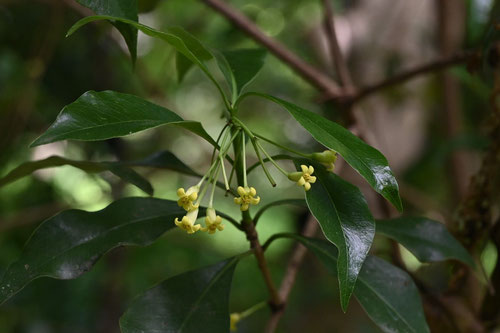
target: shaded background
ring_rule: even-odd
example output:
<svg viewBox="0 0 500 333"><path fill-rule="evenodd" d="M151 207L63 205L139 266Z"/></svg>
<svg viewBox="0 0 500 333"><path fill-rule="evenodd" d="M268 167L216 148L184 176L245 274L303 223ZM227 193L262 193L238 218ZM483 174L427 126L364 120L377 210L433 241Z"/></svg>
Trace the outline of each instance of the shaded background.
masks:
<svg viewBox="0 0 500 333"><path fill-rule="evenodd" d="M56 154L72 158L99 161L140 159L158 150L170 150L193 169L205 173L212 149L199 138L178 128L162 127L123 138L99 142L59 142L31 149L27 146L49 126L62 108L88 90L112 90L136 94L177 112L184 118L201 121L212 136L216 136L224 124L220 116L223 107L214 88L198 69L192 69L181 84L176 81L175 52L163 42L139 34L138 61L133 69L122 37L107 23L90 24L68 38L63 38L69 27L88 12L75 2L54 0L0 0L0 177L24 161L40 159ZM444 222L452 215L480 161L481 152L488 144L486 133L491 85L488 76L471 75L464 66L458 66L440 75L426 75L363 100L359 108L365 121L359 125L370 134L366 139L386 155L400 182L406 215L419 214ZM179 231L169 233L147 248L118 249L103 258L91 272L74 281L37 280L1 308L0 315L0 332L119 332L118 319L134 296L167 277L208 264L246 250L248 245L244 236L226 222L226 230L210 237L205 234L188 236ZM363 86L456 50L479 48L494 13L494 0L452 1L448 30L443 35L437 0L334 1L338 39L357 85ZM19 256L25 241L40 222L66 207L99 210L118 197L145 195L136 188L122 183L111 174L90 175L68 166L40 171L0 189L0 273ZM378 332L353 298L347 315L340 311L337 281L311 256L304 263L280 327L280 332ZM231 4L245 13L268 35L280 40L305 60L335 77L324 29L322 1L300 0L232 0ZM160 29L175 25L182 26L212 48L226 50L259 46L200 1L172 0L139 0L141 23ZM272 55L268 55L265 66L250 88L284 98L343 123L342 111ZM268 103L251 99L242 106L241 116L257 132L307 152L321 150L287 113ZM238 265L233 283L231 311L241 311L267 298L265 286L253 258L247 258ZM262 242L274 231L299 231L306 212L300 209L277 207L267 212L257 228ZM165 170L137 169L153 183L156 197L174 199L176 188L190 186L196 180ZM264 204L275 198L300 198L303 192L277 172L272 172L279 185L273 190L259 169L249 177L249 182L258 188ZM291 244L280 240L269 250L268 258L275 281L280 281ZM341 170L343 176L362 188L376 217L382 215L377 197L358 176L346 167ZM240 332L259 332L269 315L266 308L239 324ZM494 270L498 252L492 243L486 243L481 258L489 275ZM237 217L239 209L219 192L215 208ZM431 271L402 249L403 259L412 272ZM372 251L383 257L390 258L390 246L385 239L377 238Z"/></svg>

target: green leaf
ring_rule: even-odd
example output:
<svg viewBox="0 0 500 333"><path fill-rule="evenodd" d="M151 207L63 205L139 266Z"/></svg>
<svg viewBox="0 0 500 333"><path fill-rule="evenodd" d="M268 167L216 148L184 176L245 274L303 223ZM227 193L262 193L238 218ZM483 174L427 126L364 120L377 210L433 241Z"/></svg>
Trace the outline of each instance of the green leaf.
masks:
<svg viewBox="0 0 500 333"><path fill-rule="evenodd" d="M400 211L402 211L402 205L397 182L391 170L385 157L377 150L370 146L343 127L317 114L311 112L281 99L269 95L253 92L246 95L254 95L262 97L272 101L284 107L317 141L325 146L338 152L356 171L360 173L375 190L382 195Z"/></svg>
<svg viewBox="0 0 500 333"><path fill-rule="evenodd" d="M183 55L181 53L177 53L176 56L176 61L177 79L178 83L182 82L182 81L187 73L191 68L193 64L192 62Z"/></svg>
<svg viewBox="0 0 500 333"><path fill-rule="evenodd" d="M93 11L99 15L106 15L124 18L137 22L138 20L137 0L77 0L77 2ZM135 63L137 52L137 29L121 22L115 22L114 25L120 32L124 38L130 52L133 64Z"/></svg>
<svg viewBox="0 0 500 333"><path fill-rule="evenodd" d="M181 173L193 176L197 176L202 177L197 172L193 170L185 164L176 156L172 153L168 151L160 151L149 156L141 160L136 161L124 162L119 162L123 165L145 167L149 167L172 170Z"/></svg>
<svg viewBox="0 0 500 333"><path fill-rule="evenodd" d="M474 268L475 266L474 260L463 246L451 235L443 224L423 217L404 217L388 220L377 220L376 227L377 232L393 239L400 243L416 256L422 262L430 262L443 261L449 259L455 259L463 262Z"/></svg>
<svg viewBox="0 0 500 333"><path fill-rule="evenodd" d="M296 165L305 164L314 166L315 170L314 175L318 178L306 194L306 198L308 206L313 216L317 219L326 238L338 247L339 253L338 271L342 309L346 310L359 273L373 241L375 233L375 223L365 199L359 189L336 175L325 170L323 166L318 163L307 160L296 160Z"/></svg>
<svg viewBox="0 0 500 333"><path fill-rule="evenodd" d="M238 258L232 258L207 267L177 275L166 280L136 298L120 320L121 333L186 332L229 332L229 297L233 275Z"/></svg>
<svg viewBox="0 0 500 333"><path fill-rule="evenodd" d="M50 277L58 279L74 279L88 271L103 254L119 246L132 245L145 246L150 244L167 231L175 227L174 218L185 216L185 211L177 205L177 202L152 198L124 198L113 203L102 210L95 212L88 212L80 210L70 210L62 212L42 223L35 231L26 244L18 261L10 265L0 281L0 305L18 292L31 281L40 277ZM205 214L203 209L200 214Z"/></svg>
<svg viewBox="0 0 500 333"><path fill-rule="evenodd" d="M100 92L88 91L81 96L74 102L65 106L49 129L31 144L31 147L68 139L87 141L100 140L124 136L147 129L168 124L185 128L205 139L213 145L217 145L213 139L208 135L199 122L185 121L175 113L165 108L149 102L137 96L111 91L104 91Z"/></svg>
<svg viewBox="0 0 500 333"><path fill-rule="evenodd" d="M187 59L199 67L207 76L217 88L221 95L225 103L226 107L229 107L229 103L221 87L208 68L205 64L205 61L213 58L213 55L198 40L188 33L180 28L176 27L169 28L166 32L159 31L152 28L130 20L117 17L100 15L102 16L93 16L84 18L75 23L69 30L66 36L69 36L85 24L99 20L108 20L112 22L122 22L130 25L138 29L145 34L151 37L158 38L166 42L173 47Z"/></svg>
<svg viewBox="0 0 500 333"><path fill-rule="evenodd" d="M258 49L243 49L225 52L216 54L216 57L218 65L225 77L231 89L233 96L238 96L241 92L256 76L263 66L265 61L266 51L260 48Z"/></svg>
<svg viewBox="0 0 500 333"><path fill-rule="evenodd" d="M359 274L354 294L357 299L371 319L385 332L391 333L400 332L423 333L430 332L426 322L420 297L418 290L410 276L406 272L375 256L368 256ZM323 240L303 237L296 234L281 234L280 237L286 237L296 239L313 252L323 263L331 275L337 275L337 262L338 250L330 243Z"/></svg>
<svg viewBox="0 0 500 333"><path fill-rule="evenodd" d="M172 33L183 40L187 47L199 60L203 61L207 61L212 59L213 57L212 53L197 39L192 35L183 29L179 27L172 27L168 29L168 32ZM181 82L184 77L189 70L192 66L193 62L187 58L183 54L178 52L176 56L176 66L178 77L178 82Z"/></svg>
<svg viewBox="0 0 500 333"><path fill-rule="evenodd" d="M371 319L385 332L404 332L423 333L430 332L425 317L419 293L417 288L410 276L402 270L379 258L370 255L363 266L355 292L355 296Z"/></svg>
<svg viewBox="0 0 500 333"><path fill-rule="evenodd" d="M70 165L89 173L98 173L106 171L109 171L119 177L124 181L128 182L136 186L148 194L153 196L153 189L150 183L138 173L131 169L117 162L101 162L79 161L68 159L58 156L52 156L45 159L36 161L32 161L24 163L19 166L0 179L0 187L4 186L21 178L29 175L35 171L41 169L61 166L66 165Z"/></svg>

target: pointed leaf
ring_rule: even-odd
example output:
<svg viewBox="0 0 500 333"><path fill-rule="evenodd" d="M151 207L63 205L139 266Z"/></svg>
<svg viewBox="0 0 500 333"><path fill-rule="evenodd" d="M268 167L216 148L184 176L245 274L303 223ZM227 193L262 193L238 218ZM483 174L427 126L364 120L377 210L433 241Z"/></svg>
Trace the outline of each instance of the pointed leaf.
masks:
<svg viewBox="0 0 500 333"><path fill-rule="evenodd" d="M77 2L93 11L99 15L106 15L124 18L138 22L137 4L137 0L77 0ZM129 49L133 63L135 62L137 53L137 29L129 25L119 22L115 22L114 25L120 32L122 34Z"/></svg>
<svg viewBox="0 0 500 333"><path fill-rule="evenodd" d="M111 204L102 210L95 212L88 212L80 210L70 210L62 212L42 223L35 231L26 244L19 260L10 265L0 281L0 305L18 292L31 281L40 277L50 277L58 279L74 279L88 271L103 254L117 247L127 245L134 245L145 246L150 244L167 231L175 227L174 218L185 216L185 211L174 201L151 198L124 198ZM203 209L200 214L205 214Z"/></svg>
<svg viewBox="0 0 500 333"><path fill-rule="evenodd" d="M31 144L32 147L58 141L70 139L86 141L101 140L124 136L147 129L168 124L185 128L202 137L215 146L215 142L205 131L200 123L192 121L185 121L175 113L165 108L149 102L137 96L110 91L97 92L93 91L87 91L74 102L65 106L49 129Z"/></svg>
<svg viewBox="0 0 500 333"><path fill-rule="evenodd" d="M218 56L217 59L219 67L237 96L241 93L241 92L256 76L263 66L265 61L266 51L263 49L239 49L241 50L227 51L222 53L222 57Z"/></svg>
<svg viewBox="0 0 500 333"><path fill-rule="evenodd" d="M411 278L406 272L375 256L368 256L360 272L354 292L355 296L368 315L384 332L393 333L407 332L416 333L423 333L430 332L426 322L418 289ZM281 237L289 237L299 241L316 255L323 263L331 275L337 275L336 265L338 252L335 246L324 240L303 237L295 234L282 234Z"/></svg>
<svg viewBox="0 0 500 333"><path fill-rule="evenodd" d="M193 64L192 62L183 55L181 53L177 53L176 56L176 62L177 78L177 82L180 83L184 78L188 71L192 68Z"/></svg>
<svg viewBox="0 0 500 333"><path fill-rule="evenodd" d="M229 297L234 270L238 259L232 258L207 267L181 274L168 279L136 298L120 320L120 326L122 333L186 332L229 332Z"/></svg>
<svg viewBox="0 0 500 333"><path fill-rule="evenodd" d="M377 232L393 239L400 243L417 257L421 262L430 262L443 261L449 259L455 259L463 262L471 267L475 267L474 260L463 246L451 235L443 224L423 217L404 217L388 220L377 220L376 227Z"/></svg>
<svg viewBox="0 0 500 333"><path fill-rule="evenodd" d="M400 211L402 211L402 205L397 182L391 170L385 157L377 150L366 143L346 129L339 125L323 117L284 100L269 95L253 92L248 94L262 97L272 101L284 107L317 141L325 146L338 152L356 171L360 173L375 190L382 195Z"/></svg>
<svg viewBox="0 0 500 333"><path fill-rule="evenodd" d="M305 160L296 160L296 165L305 164L314 166L315 170L314 175L318 178L306 194L307 204L313 216L317 219L326 238L338 247L339 255L338 273L342 308L346 310L360 270L371 246L375 233L375 223L364 197L357 187L343 180L335 174L326 171L322 165Z"/></svg>
<svg viewBox="0 0 500 333"><path fill-rule="evenodd" d="M363 266L355 292L355 296L371 319L385 332L402 332L423 333L430 332L425 317L419 293L417 288L410 276L402 270L381 259L374 256L369 256Z"/></svg>
<svg viewBox="0 0 500 333"><path fill-rule="evenodd" d="M198 40L188 33L180 28L174 27L170 28L165 32L160 31L136 22L118 17L99 15L84 18L75 23L68 31L67 36L71 35L81 27L91 22L101 20L108 20L112 22L122 22L136 28L145 34L151 37L158 38L166 42L173 47L187 59L199 67L216 86L222 94L222 89L205 64L205 61L214 57Z"/></svg>
<svg viewBox="0 0 500 333"><path fill-rule="evenodd" d="M70 165L89 173L99 173L105 171L109 171L119 177L124 181L128 182L136 186L145 192L151 195L153 194L153 189L150 183L138 173L127 167L116 162L101 162L79 161L68 159L58 156L52 156L42 160L26 162L11 171L6 175L0 179L0 187L4 186L21 178L29 175L37 170L66 165Z"/></svg>

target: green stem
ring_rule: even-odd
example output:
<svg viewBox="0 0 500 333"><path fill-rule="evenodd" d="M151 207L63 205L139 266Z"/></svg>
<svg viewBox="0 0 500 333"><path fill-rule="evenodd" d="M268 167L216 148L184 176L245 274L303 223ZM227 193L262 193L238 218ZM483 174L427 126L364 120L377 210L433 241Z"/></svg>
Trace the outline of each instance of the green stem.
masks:
<svg viewBox="0 0 500 333"><path fill-rule="evenodd" d="M246 134L242 133L242 154L243 172L243 183L245 188L248 187L247 181L246 162L246 148L245 135Z"/></svg>
<svg viewBox="0 0 500 333"><path fill-rule="evenodd" d="M268 302L264 301L256 304L244 311L240 313L240 319L243 319L249 316L259 310L263 308L268 304L266 303Z"/></svg>
<svg viewBox="0 0 500 333"><path fill-rule="evenodd" d="M256 142L255 142L259 149L262 150L262 151L273 165L281 172L286 176L288 176L288 172L279 166L265 150L260 143L256 140Z"/></svg>
<svg viewBox="0 0 500 333"><path fill-rule="evenodd" d="M266 138L258 134L254 133L253 133L257 138L261 139L282 149L290 152L303 157L307 158L311 158L311 154L305 154L301 152L295 150L285 146L273 141L273 140Z"/></svg>
<svg viewBox="0 0 500 333"><path fill-rule="evenodd" d="M222 169L223 177L226 190L227 191L229 191L230 187L228 181L225 169L224 162L223 158L220 156L219 158Z"/></svg>
<svg viewBox="0 0 500 333"><path fill-rule="evenodd" d="M210 196L209 204L208 207L211 208L212 208L213 204L213 199L216 186L218 176L220 169L220 164L219 164L215 171L214 178L213 176L212 183L212 188Z"/></svg>
<svg viewBox="0 0 500 333"><path fill-rule="evenodd" d="M261 165L266 176L270 182L273 187L277 186L274 180L266 167L258 148L256 144L256 143L255 139L252 139L251 141L257 156L259 160L260 165Z"/></svg>
<svg viewBox="0 0 500 333"><path fill-rule="evenodd" d="M250 139L254 139L255 137L253 133L250 130L242 121L235 117L233 117L233 122L240 126L243 130L249 137Z"/></svg>

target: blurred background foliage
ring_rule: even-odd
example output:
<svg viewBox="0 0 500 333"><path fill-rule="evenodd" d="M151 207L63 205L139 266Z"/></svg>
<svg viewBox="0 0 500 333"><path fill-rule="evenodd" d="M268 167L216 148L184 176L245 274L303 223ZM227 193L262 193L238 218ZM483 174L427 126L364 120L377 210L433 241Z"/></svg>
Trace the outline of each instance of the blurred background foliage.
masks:
<svg viewBox="0 0 500 333"><path fill-rule="evenodd" d="M213 137L223 127L222 106L214 89L198 69L191 70L181 84L176 81L175 51L164 43L139 34L138 57L135 67L131 66L125 44L118 32L106 23L91 24L69 38L63 38L69 27L89 12L72 0L0 0L0 177L24 161L40 159L56 154L71 158L98 161L141 159L158 150L170 150L195 170L204 171L210 161L211 148L195 136L174 127L161 127L124 138L98 142L62 142L29 149L28 145L49 126L62 108L88 90L112 90L136 94L178 112L183 118L201 121ZM448 163L451 154L456 151L467 152L466 181L478 169L480 153L488 144L485 132L491 83L487 75L471 75L463 65L448 71L458 85L456 96L462 121L459 132L452 136L446 135L443 113L443 95L438 75L429 75L384 91L363 101L361 109L381 151L387 156L400 181L407 214L426 215L444 222L456 206L455 188L450 182ZM147 248L118 249L103 258L91 272L74 281L37 280L0 310L0 332L118 332L118 318L135 295L167 277L217 261L247 249L245 236L226 222L226 230L211 237L204 234L188 236L180 232L171 232ZM339 41L358 85L372 83L438 56L436 1L338 0L333 2L336 9ZM145 195L110 174L90 175L69 166L43 170L0 189L0 272L19 256L25 241L40 222L65 207L99 210L118 197ZM340 311L337 282L311 257L305 262L289 302L280 330L284 332L378 332L353 299L347 315ZM335 76L326 44L321 0L232 0L231 4L245 13L268 35L278 39L308 62ZM171 26L182 26L213 49L226 50L259 46L201 2L194 0L139 0L140 22L161 29ZM324 103L319 92L271 54L251 89L279 96L343 122L342 112L329 102ZM265 102L252 100L243 105L242 116L255 130L280 142L309 152L321 149L286 113ZM479 49L495 10L494 0L460 0L458 43L460 49ZM266 298L266 290L253 258L239 263L233 284L231 310L240 311ZM276 207L267 212L257 228L262 241L276 231L299 231L306 212L298 208ZM163 170L137 169L152 182L157 197L175 199L176 188L190 186L194 179ZM272 172L279 185L273 190L258 169L248 180L258 188L264 205L276 198L299 198L303 193L278 172ZM268 256L274 279L281 279L291 242L279 241L271 249ZM380 215L376 197L354 173L344 168L341 175L363 188L375 216ZM268 316L266 309L239 324L240 332L258 332ZM491 244L484 249L482 260L489 275L495 266L497 255L495 247ZM237 217L239 209L220 193L215 203L218 209ZM385 239L377 238L372 251L389 259L390 246ZM410 269L421 272L429 270L403 249L403 258Z"/></svg>

